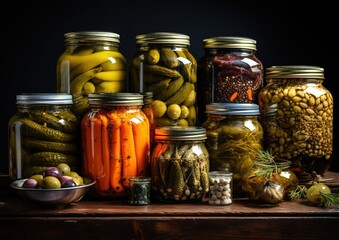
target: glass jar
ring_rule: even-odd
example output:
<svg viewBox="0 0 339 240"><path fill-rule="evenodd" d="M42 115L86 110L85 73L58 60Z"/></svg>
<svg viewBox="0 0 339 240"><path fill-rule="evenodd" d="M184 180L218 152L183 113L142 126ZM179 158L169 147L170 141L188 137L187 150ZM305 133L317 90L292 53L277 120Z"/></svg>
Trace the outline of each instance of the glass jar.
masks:
<svg viewBox="0 0 339 240"><path fill-rule="evenodd" d="M233 201L232 192L233 184L232 177L232 173L231 173L227 171L213 171L209 173L209 185L210 183L209 190L210 188L209 195L209 205L230 205Z"/></svg>
<svg viewBox="0 0 339 240"><path fill-rule="evenodd" d="M130 179L130 188L129 199L128 201L130 205L146 205L150 204L150 195L151 189L150 185L151 179L150 177L133 177L131 178Z"/></svg>
<svg viewBox="0 0 339 240"><path fill-rule="evenodd" d="M127 81L127 65L125 57L119 52L120 34L108 32L84 31L79 32L70 32L65 34L65 39L66 49L59 57L57 61L57 91L65 93L72 94L74 103L72 110L80 119L89 109L88 94L92 93L111 92L113 93L126 91Z"/></svg>
<svg viewBox="0 0 339 240"><path fill-rule="evenodd" d="M211 171L221 171L225 170L225 165L233 175L233 195L238 197L242 195L241 183L242 175L252 167L257 151L262 150L263 138L263 129L259 120L259 107L257 104L241 103L213 103L207 105L206 108L207 120L201 125L206 129L207 139L205 144L210 154L210 161Z"/></svg>
<svg viewBox="0 0 339 240"><path fill-rule="evenodd" d="M157 126L171 126L175 125L188 126L195 126L196 122L197 107L196 102L197 63L193 55L189 52L188 47L190 45L189 36L183 34L162 32L153 32L155 33L142 34L136 36L136 44L138 48L137 52L132 58L129 65L129 87L131 92L153 92L153 101L154 99L153 109L155 120Z"/></svg>
<svg viewBox="0 0 339 240"><path fill-rule="evenodd" d="M272 155L292 161L291 167L298 176L300 181L308 181L312 179L311 175L314 170L318 174L322 175L329 169L333 150L333 98L330 92L323 86L324 76L324 69L316 66L291 65L293 66L273 66L267 69L266 73L267 85L260 93L259 97L259 101L262 123L264 130L264 148L272 152Z"/></svg>
<svg viewBox="0 0 339 240"><path fill-rule="evenodd" d="M81 124L82 131L83 171L83 175L97 181L94 187L88 193L94 197L110 199L123 198L128 197L129 181L130 177L143 176L149 176L150 149L149 128L149 123L147 117L141 110L143 102L143 95L136 93L97 93L95 94L89 94L89 103L91 108L88 113L84 115Z"/></svg>
<svg viewBox="0 0 339 240"><path fill-rule="evenodd" d="M198 84L197 92L198 96L204 96L198 98L199 113L198 118L202 122L206 121L205 106L211 103L258 103L258 96L259 92L263 86L263 66L261 62L255 55L257 49L255 40L250 38L229 36L219 36L217 37L207 38L203 40L203 46L205 53L203 57L198 62Z"/></svg>
<svg viewBox="0 0 339 240"><path fill-rule="evenodd" d="M55 93L24 93L16 96L16 101L17 111L11 118L8 123L9 143L9 174L12 180L27 178L36 174L41 174L46 167L55 166L61 163L66 163L70 166L72 171L79 171L81 167L80 152L79 122L75 115L70 111L72 103L72 96L67 94Z"/></svg>
<svg viewBox="0 0 339 240"><path fill-rule="evenodd" d="M151 157L152 193L158 201L181 203L179 202L195 202L202 201L205 196L209 191L209 181L208 177L209 169L209 154L204 144L206 137L206 132L204 128L191 126L168 126L155 128L155 138L156 144Z"/></svg>
<svg viewBox="0 0 339 240"><path fill-rule="evenodd" d="M259 200L266 203L278 203L284 200L289 200L289 194L291 191L296 189L299 183L298 179L295 173L290 169L291 161L277 158L273 158L270 162L261 160L257 158L254 162L253 167L248 170L243 176L242 181L242 188L245 192L249 199L254 200ZM272 189L274 193L271 192Z"/></svg>

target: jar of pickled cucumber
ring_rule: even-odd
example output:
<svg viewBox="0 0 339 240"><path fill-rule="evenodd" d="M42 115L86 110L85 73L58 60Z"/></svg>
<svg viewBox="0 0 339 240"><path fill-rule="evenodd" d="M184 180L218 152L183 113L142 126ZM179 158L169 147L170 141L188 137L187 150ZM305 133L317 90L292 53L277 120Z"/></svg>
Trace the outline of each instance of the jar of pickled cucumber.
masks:
<svg viewBox="0 0 339 240"><path fill-rule="evenodd" d="M207 138L205 144L210 154L210 163L211 171L224 171L226 166L229 171L233 173L233 195L238 197L243 195L241 184L242 176L252 167L257 151L262 150L263 138L263 129L259 120L259 107L257 104L241 103L214 103L206 105L206 110L207 120L201 126L206 129Z"/></svg>
<svg viewBox="0 0 339 240"><path fill-rule="evenodd" d="M264 203L275 204L285 200L289 200L289 193L297 188L299 182L297 177L295 173L290 169L291 161L284 159L276 158L272 156L269 152L265 151L259 151L252 167L243 175L242 182L242 188L248 198L252 200L258 200Z"/></svg>
<svg viewBox="0 0 339 240"><path fill-rule="evenodd" d="M264 148L272 152L272 155L292 161L291 169L298 175L299 181L307 181L312 180L311 175L313 171L322 176L329 169L333 150L333 97L323 84L324 78L324 69L317 66L291 65L287 66L274 66L267 68L266 72L267 86L261 90L259 97L259 101L262 123L264 130L265 138Z"/></svg>
<svg viewBox="0 0 339 240"><path fill-rule="evenodd" d="M80 150L80 142L79 121L70 109L72 105L72 96L68 94L58 93L25 93L16 96L16 103L17 111L10 119L8 125L9 147L9 174L12 180L27 178L33 175L42 173L46 167L55 166L61 163L66 163L70 166L72 171L80 171L81 167Z"/></svg>
<svg viewBox="0 0 339 240"><path fill-rule="evenodd" d="M204 197L208 196L209 188L209 154L204 144L206 137L206 132L204 128L191 126L166 126L156 128L155 133L155 139L156 143L151 156L151 170L152 192L155 198L160 201L165 202L181 203L188 202L199 202L203 201Z"/></svg>
<svg viewBox="0 0 339 240"><path fill-rule="evenodd" d="M263 86L263 65L256 55L257 48L256 44L256 40L244 37L226 36L220 36L203 39L203 46L205 53L203 57L198 60L198 86L197 90L198 96L204 96L197 99L199 108L198 117L201 122L206 121L205 105L216 102L225 103L253 103L258 104L258 95Z"/></svg>
<svg viewBox="0 0 339 240"><path fill-rule="evenodd" d="M138 49L136 53L132 58L129 65L129 87L131 92L153 92L153 109L155 120L157 126L171 126L175 125L184 126L195 126L197 113L196 96L197 68L197 63L193 55L189 52L188 48L190 44L189 36L177 33L159 32L143 34L136 36L136 44Z"/></svg>
<svg viewBox="0 0 339 240"><path fill-rule="evenodd" d="M120 35L116 33L108 32L84 31L79 32L69 32L64 35L65 39L66 49L59 57L57 61L57 91L65 93L72 94L73 98L73 104L72 111L81 118L88 109L89 111L88 94L93 93L113 93L126 91L127 85L127 65L125 57L119 52L120 39Z"/></svg>
<svg viewBox="0 0 339 240"><path fill-rule="evenodd" d="M120 199L128 197L131 177L148 177L150 174L150 141L149 122L147 117L141 109L143 104L143 95L138 93L94 93L88 95L90 107L90 110L83 116L81 124L82 142L82 153L83 175L89 178L96 180L95 186L89 191L89 195L101 199Z"/></svg>

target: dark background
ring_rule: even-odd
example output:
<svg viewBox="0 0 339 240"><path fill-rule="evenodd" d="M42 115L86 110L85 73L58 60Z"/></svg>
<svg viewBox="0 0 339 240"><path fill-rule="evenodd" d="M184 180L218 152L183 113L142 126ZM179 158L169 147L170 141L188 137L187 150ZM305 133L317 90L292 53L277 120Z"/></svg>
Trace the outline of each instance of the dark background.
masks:
<svg viewBox="0 0 339 240"><path fill-rule="evenodd" d="M196 1L128 1L100 0L88 2L76 0L70 1L54 0L36 2L30 1L17 2L13 1L3 4L1 19L2 44L1 93L2 112L1 125L1 158L0 171L7 172L8 158L7 123L16 110L15 99L17 94L33 92L56 92L56 60L65 49L64 42L64 33L72 31L92 30L97 31L108 31L120 34L120 52L129 60L136 51L135 42L135 36L142 33L164 31L182 33L190 36L191 45L189 49L198 61L204 54L202 40L209 37L218 36L240 36L254 38L257 42L257 51L256 55L262 62L265 68L275 65L316 65L324 68L325 77L324 86L331 91L334 98L334 125L337 119L337 105L338 91L335 87L338 83L338 52L339 40L338 13L335 6L325 1L315 1L315 5L307 1L303 4L298 1L274 1L270 4L265 4L258 1L220 1L212 0L200 2ZM338 129L334 126L334 150L333 159L330 170L339 171L338 146Z"/></svg>

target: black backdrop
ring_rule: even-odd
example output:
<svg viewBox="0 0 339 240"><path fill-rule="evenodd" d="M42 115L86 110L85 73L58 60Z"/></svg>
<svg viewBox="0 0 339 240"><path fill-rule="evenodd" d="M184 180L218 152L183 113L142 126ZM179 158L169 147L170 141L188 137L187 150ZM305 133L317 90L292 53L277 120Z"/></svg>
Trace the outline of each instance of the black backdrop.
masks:
<svg viewBox="0 0 339 240"><path fill-rule="evenodd" d="M23 3L12 1L5 4L6 8L2 7L1 24L2 37L1 100L2 111L1 126L1 147L0 170L6 172L8 167L8 155L7 124L10 118L16 112L15 100L17 94L32 92L56 92L56 60L64 50L64 33L71 31L91 30L100 31L110 31L120 34L121 39L120 50L126 58L130 59L136 50L135 43L136 34L158 31L164 31L182 33L190 36L191 45L189 51L198 59L204 54L202 43L203 38L218 36L238 36L249 37L257 40L257 56L262 62L265 68L274 65L298 64L319 66L325 68L325 77L324 86L330 90L334 98L334 155L330 170L339 171L338 146L338 140L337 128L335 124L337 117L337 106L336 102L338 95L335 85L338 78L338 39L339 31L336 7L326 1L315 1L315 5L307 1L303 4L298 1L273 1L269 4L265 4L258 1L218 1L214 0L202 1L128 1L98 0L89 2L77 0L51 0L47 1L23 1Z"/></svg>

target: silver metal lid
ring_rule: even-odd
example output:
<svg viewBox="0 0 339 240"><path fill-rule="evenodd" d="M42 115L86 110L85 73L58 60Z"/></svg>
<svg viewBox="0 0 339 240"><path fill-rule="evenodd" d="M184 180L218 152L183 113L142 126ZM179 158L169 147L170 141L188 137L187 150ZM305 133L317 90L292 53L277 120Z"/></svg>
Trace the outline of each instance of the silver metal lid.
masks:
<svg viewBox="0 0 339 240"><path fill-rule="evenodd" d="M259 106L258 104L246 103L212 103L206 105L206 113L208 114L229 115L258 115L260 114L259 110Z"/></svg>
<svg viewBox="0 0 339 240"><path fill-rule="evenodd" d="M138 93L94 93L88 95L89 104L91 105L95 105L97 104L101 105L122 106L134 106L143 105L143 95Z"/></svg>
<svg viewBox="0 0 339 240"><path fill-rule="evenodd" d="M66 44L70 44L83 41L99 41L97 40L111 42L120 43L120 35L116 33L110 32L89 31L80 31L78 32L73 32L65 33L64 35Z"/></svg>
<svg viewBox="0 0 339 240"><path fill-rule="evenodd" d="M165 127L159 127L155 129L155 135L154 139L157 140L188 140L186 141L193 140L204 140L207 138L206 135L206 129L201 127L189 126L167 126Z"/></svg>
<svg viewBox="0 0 339 240"><path fill-rule="evenodd" d="M189 46L190 44L190 37L187 35L182 34L178 33L166 32L152 32L154 33L141 34L136 36L136 43L137 45L158 44L176 44Z"/></svg>
<svg viewBox="0 0 339 240"><path fill-rule="evenodd" d="M240 49L244 49L257 50L256 45L256 40L250 38L234 36L216 36L218 37L213 37L205 39L203 39L203 47L206 48L227 48Z"/></svg>
<svg viewBox="0 0 339 240"><path fill-rule="evenodd" d="M66 105L73 104L72 95L63 93L23 93L21 94L16 96L16 103L17 105L24 104L33 104L60 105Z"/></svg>
<svg viewBox="0 0 339 240"><path fill-rule="evenodd" d="M283 65L281 66L273 66L266 69L266 79L275 78L307 78L324 79L324 69L320 67L316 66L300 65Z"/></svg>

